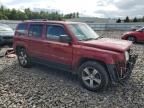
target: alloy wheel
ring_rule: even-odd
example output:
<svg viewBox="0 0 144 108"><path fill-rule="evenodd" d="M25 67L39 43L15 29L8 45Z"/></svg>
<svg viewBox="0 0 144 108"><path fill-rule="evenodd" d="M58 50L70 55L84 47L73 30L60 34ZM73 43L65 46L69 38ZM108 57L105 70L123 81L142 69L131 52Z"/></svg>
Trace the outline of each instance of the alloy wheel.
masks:
<svg viewBox="0 0 144 108"><path fill-rule="evenodd" d="M93 67L87 67L83 69L82 75L82 79L85 84L91 88L94 88L100 86L101 82L101 77L99 71Z"/></svg>
<svg viewBox="0 0 144 108"><path fill-rule="evenodd" d="M26 65L28 61L27 60L27 56L24 50L22 50L19 52L19 56L18 57L21 64L22 65Z"/></svg>
<svg viewBox="0 0 144 108"><path fill-rule="evenodd" d="M136 41L134 37L130 36L129 38L128 36L128 40L134 42Z"/></svg>

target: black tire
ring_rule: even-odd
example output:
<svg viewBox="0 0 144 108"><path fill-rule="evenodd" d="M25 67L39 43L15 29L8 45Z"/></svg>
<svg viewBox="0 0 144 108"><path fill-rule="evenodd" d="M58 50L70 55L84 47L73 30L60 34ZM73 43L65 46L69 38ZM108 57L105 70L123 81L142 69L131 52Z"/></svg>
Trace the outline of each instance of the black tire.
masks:
<svg viewBox="0 0 144 108"><path fill-rule="evenodd" d="M21 66L26 68L31 67L31 62L29 57L25 49L26 48L18 48L17 53L19 63Z"/></svg>
<svg viewBox="0 0 144 108"><path fill-rule="evenodd" d="M91 91L102 91L108 87L109 83L109 78L108 73L107 73L105 68L100 64L97 62L93 61L90 61L86 62L80 66L79 71L79 78L82 85L82 86Z"/></svg>
<svg viewBox="0 0 144 108"><path fill-rule="evenodd" d="M134 43L136 43L136 38L133 36L128 36L127 40L132 41Z"/></svg>

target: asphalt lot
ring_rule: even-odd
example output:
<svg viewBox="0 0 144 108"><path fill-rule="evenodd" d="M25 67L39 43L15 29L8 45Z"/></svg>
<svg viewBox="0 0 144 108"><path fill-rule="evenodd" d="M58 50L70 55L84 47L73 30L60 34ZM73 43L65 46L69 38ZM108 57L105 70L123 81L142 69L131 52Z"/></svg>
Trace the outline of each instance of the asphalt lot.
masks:
<svg viewBox="0 0 144 108"><path fill-rule="evenodd" d="M143 108L144 106L144 43L138 43L133 45L134 53L138 54L138 59L135 66L131 77L128 82L123 85L118 85L114 87L110 87L108 90L98 93L92 92L82 88L78 81L78 77L70 73L42 66L36 64L31 68L23 68L18 65L16 58L0 58L0 64L1 68L0 73L0 108ZM98 33L104 37L114 38L118 38L122 35L123 31L98 31Z"/></svg>

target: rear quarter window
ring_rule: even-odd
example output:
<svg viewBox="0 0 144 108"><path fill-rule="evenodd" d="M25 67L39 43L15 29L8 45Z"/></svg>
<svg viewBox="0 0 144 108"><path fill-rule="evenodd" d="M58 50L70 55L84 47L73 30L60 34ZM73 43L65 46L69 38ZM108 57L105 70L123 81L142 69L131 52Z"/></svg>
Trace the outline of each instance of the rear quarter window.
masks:
<svg viewBox="0 0 144 108"><path fill-rule="evenodd" d="M25 23L21 23L19 24L18 24L17 28L16 33L18 36L22 36L26 35L27 31L26 33L27 24Z"/></svg>

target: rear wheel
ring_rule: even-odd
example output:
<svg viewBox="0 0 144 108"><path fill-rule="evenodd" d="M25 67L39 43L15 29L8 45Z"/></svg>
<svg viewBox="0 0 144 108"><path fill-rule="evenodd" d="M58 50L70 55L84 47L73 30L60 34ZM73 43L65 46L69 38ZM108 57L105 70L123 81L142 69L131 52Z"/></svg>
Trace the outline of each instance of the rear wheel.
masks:
<svg viewBox="0 0 144 108"><path fill-rule="evenodd" d="M23 67L30 67L31 65L30 59L27 54L25 49L23 48L19 48L17 51L18 60L20 65Z"/></svg>
<svg viewBox="0 0 144 108"><path fill-rule="evenodd" d="M79 71L79 76L81 84L87 89L93 91L97 91L104 90L106 87L107 89L107 87L109 83L109 77L104 67L98 63L93 61L90 61L86 62L80 66Z"/></svg>
<svg viewBox="0 0 144 108"><path fill-rule="evenodd" d="M127 40L132 41L134 44L136 42L136 38L133 36L128 36Z"/></svg>

